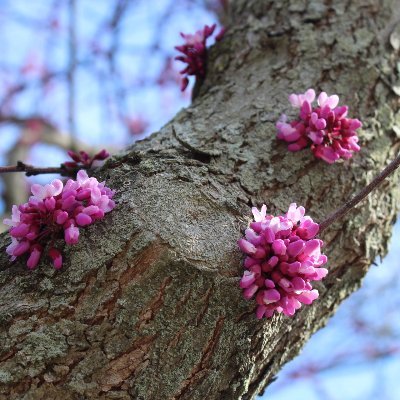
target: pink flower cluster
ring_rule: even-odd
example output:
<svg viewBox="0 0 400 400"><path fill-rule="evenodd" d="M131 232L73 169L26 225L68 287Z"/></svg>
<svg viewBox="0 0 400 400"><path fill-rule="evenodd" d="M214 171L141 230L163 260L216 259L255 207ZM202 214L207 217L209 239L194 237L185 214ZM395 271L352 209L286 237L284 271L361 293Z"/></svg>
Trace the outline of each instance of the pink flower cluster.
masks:
<svg viewBox="0 0 400 400"><path fill-rule="evenodd" d="M193 75L199 78L204 78L205 75L207 51L206 44L207 39L213 34L217 24L210 26L205 25L203 29L198 31L194 34L187 34L181 33L182 38L187 42L183 45L175 46L175 49L184 54L182 56L178 56L174 58L187 64L187 65L180 73L183 75L187 75L182 79L181 90L184 91L188 85L189 81L187 76ZM223 28L215 38L218 41L222 39L224 32Z"/></svg>
<svg viewBox="0 0 400 400"><path fill-rule="evenodd" d="M4 223L10 226L9 231L13 241L6 249L12 260L29 252L27 263L28 269L34 269L38 264L45 247L49 243L47 254L52 259L54 268L59 269L62 265L62 256L60 251L54 247L54 241L63 235L67 244L77 244L79 236L79 228L87 226L104 217L104 215L116 206L112 199L114 192L103 184L98 182L96 178L89 178L85 170L80 170L77 175L77 180L68 180L64 186L62 181L57 179L46 185L33 184L31 188L32 195L27 203L17 206L13 206L11 219L5 219Z"/></svg>
<svg viewBox="0 0 400 400"><path fill-rule="evenodd" d="M268 318L276 312L291 316L301 307L301 303L310 305L318 296L318 291L312 288L311 282L323 279L328 273L326 268L320 267L327 262L327 257L320 252L323 242L315 237L319 230L319 225L308 216L304 216L305 212L304 208L293 203L285 215L276 217L266 214L266 206L262 205L261 212L256 208L251 209L255 220L245 232L245 238L240 239L238 243L241 250L246 256L244 263L245 271L240 283L245 299L251 299L254 295L257 305L256 315L259 320L264 316Z"/></svg>
<svg viewBox="0 0 400 400"><path fill-rule="evenodd" d="M358 140L356 130L363 125L358 119L347 118L348 106L338 106L339 98L337 95L328 96L325 92L321 92L317 100L318 106L313 108L312 103L316 97L314 89L309 89L303 94L290 94L289 99L290 103L295 107L300 109L299 119L287 123L287 115L283 115L276 125L278 131L277 137L289 143L288 150L293 152L298 151L310 145L315 156L331 164L341 158L348 159L352 157L353 153L359 151Z"/></svg>
<svg viewBox="0 0 400 400"><path fill-rule="evenodd" d="M84 151L79 151L79 153L76 153L70 150L68 153L69 157L74 161L72 162L64 162L64 165L69 168L75 168L79 166L83 166L89 168L90 168L95 161L102 161L109 157L110 154L104 149L97 153L91 158L88 153Z"/></svg>

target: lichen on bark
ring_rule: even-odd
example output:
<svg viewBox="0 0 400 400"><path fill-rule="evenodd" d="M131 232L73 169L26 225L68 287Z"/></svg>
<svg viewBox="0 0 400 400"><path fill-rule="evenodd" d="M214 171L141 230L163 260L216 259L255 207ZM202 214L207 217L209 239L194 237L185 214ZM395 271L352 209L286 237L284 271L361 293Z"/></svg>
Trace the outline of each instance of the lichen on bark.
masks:
<svg viewBox="0 0 400 400"><path fill-rule="evenodd" d="M242 268L236 242L250 218L249 206L266 203L271 213L283 213L292 201L304 205L315 220L320 221L362 187L398 152L399 138L397 133L399 99L390 85L397 80L394 50L389 47L387 27L392 23L398 1L375 2L339 1L335 2L232 0L229 18L231 23L224 39L210 50L207 76L194 103L156 133L110 160L98 174L117 190L118 207L102 221L86 229L76 247L65 247L65 267L57 272L43 262L33 274L20 263L9 264L4 251L9 239L1 236L0 275L0 399L251 399L268 384L285 362L293 358L312 333L323 326L343 299L358 288L374 257L385 254L399 203L398 173L353 212L324 232L325 252L330 257L328 277L318 285L320 299L291 318L280 316L258 322L254 317L254 304L243 300L238 284ZM285 144L275 141L275 120L288 108L287 95L310 87L336 93L350 106L351 114L365 123L360 135L363 150L349 161L328 165L315 159L309 152L288 153Z"/></svg>

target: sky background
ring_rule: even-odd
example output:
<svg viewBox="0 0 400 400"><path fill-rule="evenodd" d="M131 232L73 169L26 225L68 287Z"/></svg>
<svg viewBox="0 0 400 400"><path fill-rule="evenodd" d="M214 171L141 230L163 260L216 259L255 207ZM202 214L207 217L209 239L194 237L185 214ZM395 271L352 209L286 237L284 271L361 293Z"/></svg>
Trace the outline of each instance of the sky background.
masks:
<svg viewBox="0 0 400 400"><path fill-rule="evenodd" d="M108 26L118 1L76 0L77 64L75 82L75 102L76 136L87 143L119 149L157 130L190 102L190 90L180 93L178 72L183 66L178 62L169 62L177 53L173 46L183 43L179 32L191 33L217 21L215 13L205 8L203 0L160 0L153 2L146 0L131 1L118 25L118 36ZM400 224L397 222L388 256L371 269L364 282L362 289L345 301L326 327L313 336L300 355L280 372L277 379L260 398L272 400L320 400L395 400L400 398L397 382L400 375L400 311ZM37 0L29 2L25 0L0 0L0 83L3 89L0 93L2 112L27 118L33 115L40 115L51 121L63 132L68 132L68 83L65 73L69 63L68 31L69 23L67 1ZM28 162L35 165L54 166L66 160L66 150L44 144L39 140L30 147ZM3 123L0 127L0 164L7 165L7 152L12 151L20 139L21 127ZM133 134L127 121L145 120L147 126L141 134ZM23 82L25 89L8 101L3 101L11 89ZM117 48L112 64L105 54L112 47ZM35 179L43 183L50 181L52 176L42 176ZM43 84L43 78L48 72L55 78ZM169 75L161 84L160 79L166 71ZM0 202L0 212L4 212L4 202ZM4 185L0 181L0 190L5 191Z"/></svg>

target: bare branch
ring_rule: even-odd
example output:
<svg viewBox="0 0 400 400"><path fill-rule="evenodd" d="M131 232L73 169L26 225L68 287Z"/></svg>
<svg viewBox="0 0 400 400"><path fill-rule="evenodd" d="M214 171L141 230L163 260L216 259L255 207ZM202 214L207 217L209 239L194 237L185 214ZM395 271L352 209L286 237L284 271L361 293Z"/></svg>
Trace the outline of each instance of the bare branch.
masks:
<svg viewBox="0 0 400 400"><path fill-rule="evenodd" d="M400 154L398 154L396 158L377 176L373 180L373 181L364 188L356 195L351 199L344 203L340 208L335 211L329 216L320 224L320 228L319 232L321 232L337 220L341 218L349 212L353 208L365 198L375 189L391 174L399 167L400 163Z"/></svg>
<svg viewBox="0 0 400 400"><path fill-rule="evenodd" d="M68 168L63 164L60 165L60 167L35 167L31 165L26 164L20 161L16 166L10 166L0 167L0 174L5 173L20 172L24 172L28 176L32 176L42 174L59 174L63 176L69 176L73 175L80 169L89 169L85 166L81 166L72 168Z"/></svg>

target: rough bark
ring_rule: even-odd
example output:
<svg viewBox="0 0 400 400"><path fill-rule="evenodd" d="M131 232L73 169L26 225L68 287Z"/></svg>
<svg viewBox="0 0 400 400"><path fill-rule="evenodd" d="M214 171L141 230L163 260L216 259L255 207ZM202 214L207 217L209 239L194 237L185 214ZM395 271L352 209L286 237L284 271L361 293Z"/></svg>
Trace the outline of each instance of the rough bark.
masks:
<svg viewBox="0 0 400 400"><path fill-rule="evenodd" d="M292 201L304 205L313 218L319 221L367 183L399 150L400 102L393 90L399 73L388 37L396 25L396 10L400 10L399 1L310 1L232 0L230 14L231 26L224 40L210 51L208 75L195 102L157 133L110 161L98 175L118 190L118 206L105 220L85 230L78 245L65 249L65 267L57 272L44 262L33 274L20 263L10 264L3 251L10 239L1 236L0 313L0 399L251 399L269 383L285 362L295 357L313 332L324 326L341 301L360 286L362 278L376 255L384 255L399 203L398 174L349 215L323 233L330 274L319 286L320 299L291 318L276 316L271 320L257 321L253 313L254 303L243 300L238 284L242 268L236 244L250 216L249 206L265 202L272 213L283 213ZM351 107L351 115L364 121L361 137L362 151L351 160L330 166L313 158L309 151L288 153L285 144L276 142L274 123L288 108L287 93L303 91L309 87L335 92Z"/></svg>

